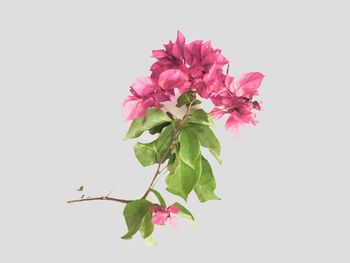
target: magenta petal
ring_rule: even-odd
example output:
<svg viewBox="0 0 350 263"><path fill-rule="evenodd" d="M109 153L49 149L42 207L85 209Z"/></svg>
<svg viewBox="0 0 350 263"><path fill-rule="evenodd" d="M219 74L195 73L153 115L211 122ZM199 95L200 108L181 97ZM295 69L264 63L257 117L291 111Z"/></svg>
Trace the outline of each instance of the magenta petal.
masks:
<svg viewBox="0 0 350 263"><path fill-rule="evenodd" d="M225 86L229 91L233 93L234 91L234 77L232 77L228 75L225 78Z"/></svg>
<svg viewBox="0 0 350 263"><path fill-rule="evenodd" d="M165 225L166 221L169 216L169 214L165 212L159 211L160 212L156 212L153 216L151 220L152 223L154 224L161 225Z"/></svg>
<svg viewBox="0 0 350 263"><path fill-rule="evenodd" d="M238 110L231 113L230 117L227 120L225 126L227 129L233 132L237 135L239 134L238 129L239 125L245 125L250 123L254 125L258 122L255 119L255 115L252 110L253 110L253 106L252 103L248 102L247 103L241 104Z"/></svg>
<svg viewBox="0 0 350 263"><path fill-rule="evenodd" d="M233 112L229 117L226 122L225 125L226 129L227 129L232 132L238 137L239 135L238 125L239 121L238 122L239 118L237 117L238 113L237 112Z"/></svg>
<svg viewBox="0 0 350 263"><path fill-rule="evenodd" d="M150 211L155 212L162 211L163 209L160 205L156 204L157 205L151 205L149 208Z"/></svg>
<svg viewBox="0 0 350 263"><path fill-rule="evenodd" d="M147 96L153 93L158 88L156 84L151 78L147 77L142 77L135 80L133 86L132 84L132 88L137 94L138 95L142 97Z"/></svg>
<svg viewBox="0 0 350 263"><path fill-rule="evenodd" d="M177 37L176 44L180 44L178 45L183 46L185 43L185 38L183 34L179 31L177 31Z"/></svg>
<svg viewBox="0 0 350 263"><path fill-rule="evenodd" d="M204 75L203 79L206 83L214 81L217 76L217 66L215 62L210 68L208 73Z"/></svg>
<svg viewBox="0 0 350 263"><path fill-rule="evenodd" d="M203 81L199 81L195 83L194 83L191 88L196 91L198 95L199 95L203 98L207 98L210 96L207 94L206 85Z"/></svg>
<svg viewBox="0 0 350 263"><path fill-rule="evenodd" d="M240 102L238 101L241 101L238 97L234 96L231 95L228 90L224 89L220 91L219 95L210 97L211 100L215 106L223 106L227 108L230 108L234 106Z"/></svg>
<svg viewBox="0 0 350 263"><path fill-rule="evenodd" d="M136 118L138 114L134 112L140 102L140 99L134 96L128 96L124 101L122 106L122 110L124 117L126 121L132 120Z"/></svg>
<svg viewBox="0 0 350 263"><path fill-rule="evenodd" d="M183 50L183 55L185 62L189 65L191 65L193 61L193 54L192 54L188 45L184 45Z"/></svg>
<svg viewBox="0 0 350 263"><path fill-rule="evenodd" d="M151 57L158 59L160 59L164 58L168 56L166 52L164 51L166 50L153 50L152 53Z"/></svg>
<svg viewBox="0 0 350 263"><path fill-rule="evenodd" d="M257 72L252 72L248 73L245 73L240 79L237 83L235 91L236 96L243 97L251 98L256 95L258 95L258 90L264 77L265 76L261 73Z"/></svg>
<svg viewBox="0 0 350 263"><path fill-rule="evenodd" d="M177 41L176 39L175 43L172 48L172 55L178 59L182 59L183 57L183 47L185 43L185 39L183 35L179 30L177 33Z"/></svg>
<svg viewBox="0 0 350 263"><path fill-rule="evenodd" d="M174 228L178 228L178 218L176 216L172 216L170 217L169 218L169 222Z"/></svg>
<svg viewBox="0 0 350 263"><path fill-rule="evenodd" d="M180 209L175 205L172 205L168 207L166 211L170 213L176 214L179 213Z"/></svg>
<svg viewBox="0 0 350 263"><path fill-rule="evenodd" d="M204 42L201 46L201 54L200 54L203 59L204 59L209 55L213 54L214 52L214 50L211 45L211 41L208 41Z"/></svg>
<svg viewBox="0 0 350 263"><path fill-rule="evenodd" d="M159 76L158 83L161 88L165 90L171 89L176 87L180 89L180 90L185 88L189 86L188 79L188 75L182 71L177 69L170 69L163 71Z"/></svg>
<svg viewBox="0 0 350 263"><path fill-rule="evenodd" d="M216 119L216 120L221 118L226 112L223 110L218 108L214 108L210 113L211 116L215 119Z"/></svg>
<svg viewBox="0 0 350 263"><path fill-rule="evenodd" d="M172 52L172 48L174 44L172 41L169 41L168 44L164 44L165 49L168 54L171 54Z"/></svg>
<svg viewBox="0 0 350 263"><path fill-rule="evenodd" d="M125 120L128 121L128 120L132 120L139 117L143 117L146 115L148 108L153 107L160 107L159 103L155 101L153 97L145 98L140 98L133 96L128 96L125 100L123 104L123 115L125 116Z"/></svg>

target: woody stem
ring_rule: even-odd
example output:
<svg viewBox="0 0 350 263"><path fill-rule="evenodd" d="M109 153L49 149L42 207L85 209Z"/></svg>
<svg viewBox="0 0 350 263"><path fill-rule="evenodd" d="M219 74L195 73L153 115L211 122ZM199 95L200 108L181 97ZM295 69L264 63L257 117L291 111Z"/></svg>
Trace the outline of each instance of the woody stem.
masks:
<svg viewBox="0 0 350 263"><path fill-rule="evenodd" d="M164 154L159 158L157 168L149 186L144 194L141 198L141 199L145 199L148 195L153 187L156 180L161 173L166 167L165 166L162 170L161 167L162 163L165 161L172 148L172 147L177 144L174 144L178 138L185 124L187 119L193 102L191 102L187 108L186 112L183 118L180 120L179 125L176 129L172 138L170 145L166 150ZM132 200L123 199L117 198L109 197L109 195L105 196L95 197L83 197L79 199L76 199L67 201L68 204L73 203L83 202L85 201L106 200L113 201L121 203L128 203L134 201Z"/></svg>

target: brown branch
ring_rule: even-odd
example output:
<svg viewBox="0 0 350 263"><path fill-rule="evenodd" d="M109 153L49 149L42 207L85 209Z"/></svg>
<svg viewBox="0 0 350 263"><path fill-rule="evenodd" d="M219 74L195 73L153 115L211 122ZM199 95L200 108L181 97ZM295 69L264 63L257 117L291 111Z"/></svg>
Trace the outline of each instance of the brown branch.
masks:
<svg viewBox="0 0 350 263"><path fill-rule="evenodd" d="M73 203L81 202L85 201L102 200L106 200L118 202L123 203L128 203L134 200L128 200L116 198L111 197L107 196L102 196L100 197L90 197L78 199L72 200L67 201L68 204Z"/></svg>

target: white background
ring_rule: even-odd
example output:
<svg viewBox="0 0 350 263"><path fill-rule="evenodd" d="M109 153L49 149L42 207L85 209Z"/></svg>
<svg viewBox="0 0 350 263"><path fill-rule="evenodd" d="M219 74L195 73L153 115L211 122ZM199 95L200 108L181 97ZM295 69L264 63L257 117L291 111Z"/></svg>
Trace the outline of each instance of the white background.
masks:
<svg viewBox="0 0 350 263"><path fill-rule="evenodd" d="M349 169L349 50L349 6L343 1L60 1L0 1L0 219L0 262L176 262L180 260L187 262L350 262ZM122 102L134 78L149 74L151 50L159 48L170 39L175 40L178 28L191 41L197 39L212 40L214 47L221 48L231 64L231 71L235 76L248 71L262 71L266 76L261 89L264 111L259 114L259 126L242 128L239 140L225 130L221 121L215 130L223 146L223 166L212 163L218 184L217 192L223 201L201 204L192 196L187 206L196 216L196 226L183 221L178 231L168 227L158 229L154 235L159 243L155 248L146 247L139 237L127 242L118 238L126 232L121 205L117 203L101 202L67 205L65 200L80 197L74 189L83 183L89 195L106 194L113 189L114 197L135 198L144 193L155 167L144 170L133 155L133 142L122 141L128 125L124 122L120 111Z"/></svg>

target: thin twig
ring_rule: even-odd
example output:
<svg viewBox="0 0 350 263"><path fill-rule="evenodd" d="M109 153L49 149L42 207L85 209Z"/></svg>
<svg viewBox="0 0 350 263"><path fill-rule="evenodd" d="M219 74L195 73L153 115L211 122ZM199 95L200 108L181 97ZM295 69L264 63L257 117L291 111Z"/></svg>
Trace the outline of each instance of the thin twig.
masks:
<svg viewBox="0 0 350 263"><path fill-rule="evenodd" d="M81 202L85 201L102 200L106 200L118 202L123 203L128 203L132 201L133 200L128 200L116 198L111 197L107 196L103 196L99 197L90 197L67 201L68 204L73 203Z"/></svg>
<svg viewBox="0 0 350 263"><path fill-rule="evenodd" d="M165 175L170 174L169 171L167 171L163 173L158 176L151 188L153 189L160 179L162 177Z"/></svg>

